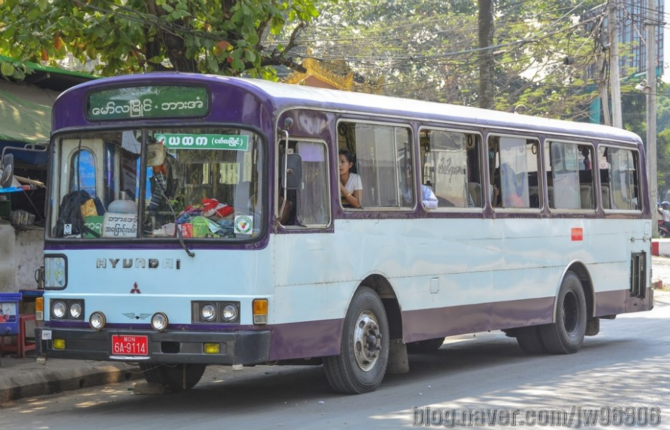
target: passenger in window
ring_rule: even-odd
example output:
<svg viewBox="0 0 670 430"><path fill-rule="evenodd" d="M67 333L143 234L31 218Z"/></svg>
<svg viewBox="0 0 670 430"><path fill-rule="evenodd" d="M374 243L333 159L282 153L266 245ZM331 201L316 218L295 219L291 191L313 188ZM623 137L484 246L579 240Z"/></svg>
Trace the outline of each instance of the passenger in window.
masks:
<svg viewBox="0 0 670 430"><path fill-rule="evenodd" d="M437 209L438 205L438 200L432 189L428 186L424 184L421 185L422 193L422 203L425 209Z"/></svg>
<svg viewBox="0 0 670 430"><path fill-rule="evenodd" d="M425 209L436 209L438 206L438 200L430 186L423 184L421 185L422 195L422 203ZM403 192L403 202L407 205L412 205L413 203L412 172L411 167L405 167L405 189Z"/></svg>
<svg viewBox="0 0 670 430"><path fill-rule="evenodd" d="M361 208L362 190L362 182L360 176L351 171L354 165L354 157L352 153L343 149L339 151L340 192L342 197L341 202L343 207Z"/></svg>
<svg viewBox="0 0 670 430"><path fill-rule="evenodd" d="M583 160L584 170L591 170L592 166L591 164L591 160L589 158L589 149L585 147L581 147L581 152L584 158Z"/></svg>

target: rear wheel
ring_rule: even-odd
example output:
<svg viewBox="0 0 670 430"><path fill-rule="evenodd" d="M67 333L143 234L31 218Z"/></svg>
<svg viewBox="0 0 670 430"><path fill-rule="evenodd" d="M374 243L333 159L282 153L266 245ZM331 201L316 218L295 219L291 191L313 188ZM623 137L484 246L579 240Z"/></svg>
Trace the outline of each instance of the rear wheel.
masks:
<svg viewBox="0 0 670 430"><path fill-rule="evenodd" d="M344 323L339 355L323 358L324 367L327 378L334 391L347 394L357 394L375 391L381 383L385 374L388 362L389 346L389 331L386 313L380 298L373 290L367 287L361 287L356 293L347 312Z"/></svg>
<svg viewBox="0 0 670 430"><path fill-rule="evenodd" d="M546 325L540 326L539 331L542 341L548 352L555 354L564 354L575 353L581 348L585 334L587 319L586 301L580 280L574 272L567 272L561 286L557 299L555 323Z"/></svg>
<svg viewBox="0 0 670 430"><path fill-rule="evenodd" d="M198 383L204 372L206 365L198 364L185 364L173 365L145 363L140 363L140 368L144 373L145 380L150 383L155 383L168 386L175 391L180 391L190 389Z"/></svg>
<svg viewBox="0 0 670 430"><path fill-rule="evenodd" d="M407 353L429 353L437 351L444 343L444 338L434 338L415 342L411 342L407 344Z"/></svg>

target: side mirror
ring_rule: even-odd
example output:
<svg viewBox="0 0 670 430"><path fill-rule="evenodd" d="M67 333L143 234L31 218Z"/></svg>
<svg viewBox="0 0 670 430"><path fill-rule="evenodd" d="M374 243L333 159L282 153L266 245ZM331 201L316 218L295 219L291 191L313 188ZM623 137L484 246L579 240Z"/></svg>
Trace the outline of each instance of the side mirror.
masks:
<svg viewBox="0 0 670 430"><path fill-rule="evenodd" d="M286 156L284 160L286 168L284 172L285 177L281 178L283 179L282 183L284 184L286 190L296 190L301 189L302 185L302 160L300 154L290 154Z"/></svg>
<svg viewBox="0 0 670 430"><path fill-rule="evenodd" d="M2 167L0 170L0 188L7 188L11 187L13 182L14 160L12 154L6 154L3 158Z"/></svg>

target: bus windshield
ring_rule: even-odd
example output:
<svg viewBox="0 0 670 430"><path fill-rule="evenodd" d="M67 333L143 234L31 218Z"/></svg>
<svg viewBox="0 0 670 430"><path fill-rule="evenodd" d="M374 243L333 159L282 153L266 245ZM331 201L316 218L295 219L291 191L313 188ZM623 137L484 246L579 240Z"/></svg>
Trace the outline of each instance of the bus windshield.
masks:
<svg viewBox="0 0 670 430"><path fill-rule="evenodd" d="M260 235L263 214L260 196L263 175L262 165L263 155L260 136L250 131L234 128L184 128L139 129L83 132L61 135L54 142L54 192L50 234L51 238L94 239L175 238L180 235L185 239L226 240L247 240Z"/></svg>

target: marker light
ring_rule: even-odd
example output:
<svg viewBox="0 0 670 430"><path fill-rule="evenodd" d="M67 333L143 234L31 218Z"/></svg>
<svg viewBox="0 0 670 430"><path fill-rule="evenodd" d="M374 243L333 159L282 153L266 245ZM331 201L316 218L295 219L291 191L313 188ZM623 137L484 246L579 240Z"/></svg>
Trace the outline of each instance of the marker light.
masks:
<svg viewBox="0 0 670 430"><path fill-rule="evenodd" d="M222 319L227 322L229 322L233 321L237 318L238 314L238 310L236 306L232 304L225 305L222 311Z"/></svg>
<svg viewBox="0 0 670 430"><path fill-rule="evenodd" d="M66 306L64 302L60 301L57 301L52 304L52 315L56 318L60 319L65 317L66 312Z"/></svg>
<svg viewBox="0 0 670 430"><path fill-rule="evenodd" d="M203 320L208 321L212 321L215 319L216 315L216 308L215 306L211 304L207 304L202 307L201 312L201 316Z"/></svg>
<svg viewBox="0 0 670 430"><path fill-rule="evenodd" d="M167 327L168 325L168 317L163 313L158 312L153 315L151 319L151 324L154 330L163 332Z"/></svg>
<svg viewBox="0 0 670 430"><path fill-rule="evenodd" d="M53 339L53 344L52 342L53 348L53 349L60 350L64 350L65 348L65 339Z"/></svg>
<svg viewBox="0 0 670 430"><path fill-rule="evenodd" d="M90 327L97 331L99 331L103 329L106 323L106 319L103 313L99 312L93 312L90 317L89 320Z"/></svg>
<svg viewBox="0 0 670 430"><path fill-rule="evenodd" d="M35 300L35 304L36 320L39 321L43 321L44 319L44 298L42 297L37 297Z"/></svg>
<svg viewBox="0 0 670 430"><path fill-rule="evenodd" d="M81 316L82 312L82 307L80 303L75 303L71 304L69 312L71 317L75 319L77 319Z"/></svg>
<svg viewBox="0 0 670 430"><path fill-rule="evenodd" d="M253 302L253 323L258 325L262 325L267 324L268 316L268 299L254 299Z"/></svg>
<svg viewBox="0 0 670 430"><path fill-rule="evenodd" d="M205 354L219 354L220 352L220 344L218 343L204 343L203 346L203 350Z"/></svg>

